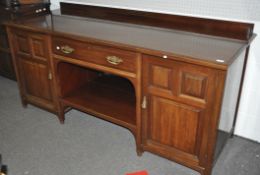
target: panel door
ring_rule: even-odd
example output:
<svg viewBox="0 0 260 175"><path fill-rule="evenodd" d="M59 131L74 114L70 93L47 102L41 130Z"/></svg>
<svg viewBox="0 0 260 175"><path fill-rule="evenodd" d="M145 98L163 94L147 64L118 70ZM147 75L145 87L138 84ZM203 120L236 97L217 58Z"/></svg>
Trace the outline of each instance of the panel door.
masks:
<svg viewBox="0 0 260 175"><path fill-rule="evenodd" d="M208 98L212 92L209 88L210 83L212 83L212 73L209 69L180 62L169 60L165 60L160 58L148 56L143 56L143 94L146 101L143 111L143 142L144 148L169 158L182 162L187 162L194 166L199 164L202 154L203 145L208 138L202 133L207 130L206 123L209 121L206 115L209 111L206 109L208 104Z"/></svg>
<svg viewBox="0 0 260 175"><path fill-rule="evenodd" d="M155 144L160 144L164 146L168 146L176 149L182 152L188 153L192 155L196 155L197 138L200 116L201 118L201 109L196 108L179 103L175 102L175 101L164 98L154 95L149 95L149 108L148 110L149 116L147 119L148 128L147 129L148 135L148 139Z"/></svg>
<svg viewBox="0 0 260 175"><path fill-rule="evenodd" d="M27 98L33 101L37 101L42 104L47 103L52 103L53 99L53 97L51 85L49 77L49 70L47 65L46 64L42 64L25 59L21 58L19 61L20 74L22 78L22 80L24 84L24 91L26 94Z"/></svg>
<svg viewBox="0 0 260 175"><path fill-rule="evenodd" d="M16 62L18 69L20 80L22 94L26 101L26 102L31 103L50 110L55 111L55 107L54 98L55 97L53 88L52 73L50 67L49 51L48 46L48 36L40 34L31 33L23 31L16 31L15 38L16 42L15 52Z"/></svg>

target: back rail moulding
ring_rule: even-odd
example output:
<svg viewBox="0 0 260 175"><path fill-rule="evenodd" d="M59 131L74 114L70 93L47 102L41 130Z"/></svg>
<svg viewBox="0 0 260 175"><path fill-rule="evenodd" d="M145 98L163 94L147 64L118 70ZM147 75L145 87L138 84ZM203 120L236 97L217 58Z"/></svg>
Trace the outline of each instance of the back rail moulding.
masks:
<svg viewBox="0 0 260 175"><path fill-rule="evenodd" d="M220 20L202 18L186 16L165 14L159 13L141 11L102 7L88 5L68 3L66 2L60 2L61 13L67 15L73 15L78 16L95 18L129 23L143 25L172 29L179 30L196 33L236 39L248 41L252 37L253 33L254 24L250 23L237 22Z"/></svg>

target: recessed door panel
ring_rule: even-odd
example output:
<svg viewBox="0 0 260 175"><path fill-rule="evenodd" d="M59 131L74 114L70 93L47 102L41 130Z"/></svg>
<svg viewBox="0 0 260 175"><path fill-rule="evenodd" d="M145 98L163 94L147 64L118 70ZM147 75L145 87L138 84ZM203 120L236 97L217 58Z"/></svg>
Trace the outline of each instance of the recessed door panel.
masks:
<svg viewBox="0 0 260 175"><path fill-rule="evenodd" d="M28 39L27 35L18 33L16 36L17 42L17 53L23 55L30 55L31 52L30 51L29 39Z"/></svg>
<svg viewBox="0 0 260 175"><path fill-rule="evenodd" d="M174 101L154 96L152 96L150 101L151 105L149 109L148 127L149 139L164 145L172 147L190 154L195 154L196 150L196 143L199 123L200 117L200 110L195 108L174 102Z"/></svg>
<svg viewBox="0 0 260 175"><path fill-rule="evenodd" d="M37 36L31 36L30 39L32 46L32 54L34 59L39 59L45 61L46 61L46 58L48 58L48 50L46 46L47 46L46 42L44 37L41 37L41 35Z"/></svg>
<svg viewBox="0 0 260 175"><path fill-rule="evenodd" d="M188 72L182 72L181 76L180 91L181 95L184 95L195 98L202 99L204 100L205 98L207 81L207 77L202 75Z"/></svg>
<svg viewBox="0 0 260 175"><path fill-rule="evenodd" d="M25 59L20 59L20 69L22 73L23 83L24 81L24 86L26 93L27 94L34 97L48 101L52 101L52 97L53 98L51 89L50 84L51 84L49 79L48 78L48 73L49 71L46 65L28 61Z"/></svg>

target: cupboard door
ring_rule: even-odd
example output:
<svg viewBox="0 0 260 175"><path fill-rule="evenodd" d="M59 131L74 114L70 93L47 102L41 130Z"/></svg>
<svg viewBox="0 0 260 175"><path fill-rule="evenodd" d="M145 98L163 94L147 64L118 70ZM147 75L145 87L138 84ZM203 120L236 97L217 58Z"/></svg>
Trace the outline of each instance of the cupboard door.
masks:
<svg viewBox="0 0 260 175"><path fill-rule="evenodd" d="M213 93L212 87L210 89L210 84L214 84L214 72L207 68L186 63L149 56L143 56L143 92L146 102L143 108L142 118L143 128L143 145L144 149L174 160L185 163L189 166L199 167L199 164L205 159L207 150L208 127L210 110L208 107L209 103L209 98Z"/></svg>
<svg viewBox="0 0 260 175"><path fill-rule="evenodd" d="M53 101L53 98L51 85L50 80L48 76L49 72L47 65L34 62L26 60L21 58L19 62L20 71L20 75L24 84L24 91L28 99L37 103L39 103L45 106L45 102L48 107Z"/></svg>
<svg viewBox="0 0 260 175"><path fill-rule="evenodd" d="M196 108L178 103L174 101L159 97L154 95L149 95L149 101L150 105L148 111L149 109L149 116L147 119L147 124L148 128L147 129L148 133L147 138L155 144L170 147L179 150L180 152L184 152L192 155L196 155L196 152L198 128L201 114L201 110Z"/></svg>
<svg viewBox="0 0 260 175"><path fill-rule="evenodd" d="M15 56L15 60L18 72L19 77L19 81L22 98L24 103L30 103L49 110L54 112L56 111L55 96L53 88L52 73L50 66L50 52L49 48L50 40L47 35L24 31L22 30L14 30L13 32L15 41L14 43Z"/></svg>

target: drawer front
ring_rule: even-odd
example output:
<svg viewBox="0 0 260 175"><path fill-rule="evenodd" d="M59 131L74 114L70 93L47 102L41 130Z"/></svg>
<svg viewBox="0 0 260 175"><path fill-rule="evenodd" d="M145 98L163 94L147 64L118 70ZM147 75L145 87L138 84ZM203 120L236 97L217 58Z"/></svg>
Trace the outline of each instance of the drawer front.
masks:
<svg viewBox="0 0 260 175"><path fill-rule="evenodd" d="M60 38L56 37L58 38L53 38L53 51L55 54L68 57L85 61L101 65L110 67L127 71L132 72L136 72L137 64L137 60L138 54L134 52L118 49L112 47L108 47L104 46L90 44L85 42L77 41L69 39Z"/></svg>

